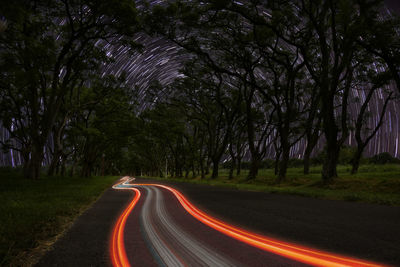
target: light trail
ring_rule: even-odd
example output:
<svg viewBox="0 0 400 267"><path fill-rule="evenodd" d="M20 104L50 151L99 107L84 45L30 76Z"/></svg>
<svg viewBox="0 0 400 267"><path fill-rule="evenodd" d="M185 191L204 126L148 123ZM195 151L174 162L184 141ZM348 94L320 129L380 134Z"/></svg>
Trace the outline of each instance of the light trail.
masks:
<svg viewBox="0 0 400 267"><path fill-rule="evenodd" d="M110 250L111 258L113 266L122 267L129 267L130 265L129 261L126 254L124 242L124 230L127 218L137 203L140 198L141 194L139 190L135 188L124 187L120 186L132 180L127 177L122 177L122 182L118 184L113 186L114 189L133 190L135 193L135 195L131 202L128 206L122 213L118 219L115 225L112 233L112 237Z"/></svg>
<svg viewBox="0 0 400 267"><path fill-rule="evenodd" d="M311 249L304 247L275 240L246 231L223 222L212 217L199 210L191 203L178 191L168 186L157 184L139 184L142 185L151 185L165 188L173 193L184 208L194 217L203 223L229 236L253 246L264 250L270 252L308 264L316 266L384 266L384 265L373 263L336 255Z"/></svg>
<svg viewBox="0 0 400 267"><path fill-rule="evenodd" d="M127 209L122 213L114 229L112 247L112 257L114 266L130 266L126 256L123 241L123 230L126 219L136 203L140 196L139 190L135 188L130 188L127 186L154 186L163 188L173 193L179 202L186 211L195 218L204 224L224 234L249 245L271 253L273 253L296 261L315 266L362 266L366 267L379 266L385 266L385 265L352 258L321 251L302 246L295 244L284 242L264 236L256 234L250 232L226 223L207 214L197 208L181 193L175 189L165 185L157 184L126 184L134 179L125 179L121 183L113 187L117 189L130 189L135 190L136 196Z"/></svg>
<svg viewBox="0 0 400 267"><path fill-rule="evenodd" d="M151 242L154 251L157 251L159 257L166 266L171 266L175 267L182 266L210 266L227 267L240 266L236 263L218 253L213 248L198 240L190 233L180 227L170 216L167 211L164 198L161 189L155 186L147 186L143 188L147 191L145 203L143 204L141 220L148 238ZM151 207L153 207L153 212L151 212ZM155 229L155 225L160 226ZM166 239L169 243L164 243Z"/></svg>

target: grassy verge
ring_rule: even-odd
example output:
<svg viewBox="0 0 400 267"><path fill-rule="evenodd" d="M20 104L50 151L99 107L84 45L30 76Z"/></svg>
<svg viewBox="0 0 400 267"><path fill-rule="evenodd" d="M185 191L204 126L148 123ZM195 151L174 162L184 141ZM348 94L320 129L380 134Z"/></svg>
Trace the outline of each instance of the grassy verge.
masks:
<svg viewBox="0 0 400 267"><path fill-rule="evenodd" d="M94 201L98 198L105 189L110 187L117 178L112 176L104 177L80 178L82 177L44 177L37 181L23 179L21 175L12 170L6 169L0 169L0 249L0 266L26 266L34 263L41 251L42 251L56 239L58 235L64 231L78 215Z"/></svg>
<svg viewBox="0 0 400 267"><path fill-rule="evenodd" d="M240 175L230 180L228 178L228 170L221 170L218 179L212 179L208 176L204 179L196 178L184 179L147 177L155 179L194 183L223 186L245 190L290 194L325 199L353 201L382 204L387 205L400 206L400 164L388 164L386 165L366 165L360 166L359 173L355 175L350 174L351 167L346 165L338 166L338 172L339 178L331 185L327 186L321 184L321 166L312 167L309 175L304 175L302 168L288 168L287 180L279 185L275 183L276 177L272 169L261 169L258 176L254 181L246 181L247 171L244 170Z"/></svg>

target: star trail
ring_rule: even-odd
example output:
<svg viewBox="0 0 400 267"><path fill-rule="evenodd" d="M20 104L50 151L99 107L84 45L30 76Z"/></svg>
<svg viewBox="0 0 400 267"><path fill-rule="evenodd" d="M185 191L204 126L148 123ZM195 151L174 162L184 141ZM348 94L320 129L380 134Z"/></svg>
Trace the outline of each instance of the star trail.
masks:
<svg viewBox="0 0 400 267"><path fill-rule="evenodd" d="M143 50L139 52L130 53L126 47L116 47L110 44L104 44L100 41L95 45L104 46L108 56L116 60L112 63L103 67L103 75L108 74L112 74L118 76L122 73L126 73L127 78L127 82L132 88L136 87L140 105L140 111L150 107L153 103L146 100L146 96L149 88L152 82L157 81L164 86L169 84L182 75L179 71L185 61L191 56L176 45L162 37L153 37L143 34L139 34L133 37L134 41L143 45ZM400 140L400 101L398 99L389 103L384 119L384 123L375 136L369 143L365 150L365 156L370 156L384 152L388 152L395 157L400 158L399 144ZM368 111L371 115L368 120L369 127L373 127L378 124L380 112L384 103L385 97L385 93L379 90L373 98L368 107ZM21 157L17 151L10 150L0 152L0 166L16 166L22 163ZM352 90L353 98L358 98L362 101L352 103L349 108L351 114L356 114L366 96L365 90ZM305 147L305 140L302 140L293 146L290 153L292 157L301 158L304 153ZM396 12L399 8L394 1L388 1L387 5L390 9L386 9L387 13ZM9 139L9 133L2 126L0 121L0 126L1 138L3 141ZM351 131L346 144L350 146L357 144ZM389 85L387 89L395 91L398 94L395 83ZM266 157L273 157L274 152L272 149L267 153ZM323 145L323 141L321 141L315 151L319 151ZM152 1L151 4L158 4L163 1Z"/></svg>

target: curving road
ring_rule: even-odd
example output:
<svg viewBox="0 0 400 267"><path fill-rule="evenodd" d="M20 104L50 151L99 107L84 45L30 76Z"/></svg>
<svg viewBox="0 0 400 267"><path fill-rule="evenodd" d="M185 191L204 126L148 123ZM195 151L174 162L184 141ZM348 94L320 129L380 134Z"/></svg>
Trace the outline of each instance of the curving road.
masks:
<svg viewBox="0 0 400 267"><path fill-rule="evenodd" d="M238 228L216 219L201 211L191 203L178 191L168 186L156 184L132 184L132 178L124 177L113 189L134 191L134 196L127 208L123 211L113 229L110 247L110 254L113 266L306 266L310 265L319 266L383 266L378 264L324 252L254 234Z"/></svg>

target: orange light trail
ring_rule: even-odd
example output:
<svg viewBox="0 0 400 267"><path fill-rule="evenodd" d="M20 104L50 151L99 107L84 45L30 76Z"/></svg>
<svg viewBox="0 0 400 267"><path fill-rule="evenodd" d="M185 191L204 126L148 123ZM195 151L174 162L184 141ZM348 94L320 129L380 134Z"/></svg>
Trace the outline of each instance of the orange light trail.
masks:
<svg viewBox="0 0 400 267"><path fill-rule="evenodd" d="M337 267L338 266L357 266L370 267L385 266L385 265L364 261L342 256L320 251L297 245L276 240L263 236L255 234L233 226L216 219L199 210L191 203L178 191L168 186L157 184L135 184L133 185L146 186L157 186L168 190L173 193L185 210L194 217L201 222L224 234L255 247L259 248L265 251L280 255L284 257L315 266Z"/></svg>
<svg viewBox="0 0 400 267"><path fill-rule="evenodd" d="M172 192L186 211L195 218L206 225L222 233L235 239L268 252L280 255L284 257L315 266L337 267L338 266L357 266L370 267L385 266L385 265L374 263L316 250L301 246L276 240L249 232L216 219L208 215L197 208L182 194L173 188L164 185L156 184L128 184L134 186L155 186L163 188ZM123 177L121 182L114 186L115 189L134 190L135 196L127 208L123 212L118 219L112 234L112 240L110 248L112 262L113 266L130 266L126 253L124 243L124 229L127 218L137 203L141 195L139 190L135 188L117 187L122 184L126 186L128 182L134 180L127 177Z"/></svg>
<svg viewBox="0 0 400 267"><path fill-rule="evenodd" d="M126 254L124 242L124 230L127 218L139 200L141 195L140 191L135 188L118 188L117 186L125 182L122 182L112 187L116 189L133 190L135 193L135 195L131 202L128 206L122 213L118 219L113 229L110 250L112 265L119 267L129 267L130 265L129 261ZM125 177L121 179L127 180Z"/></svg>

